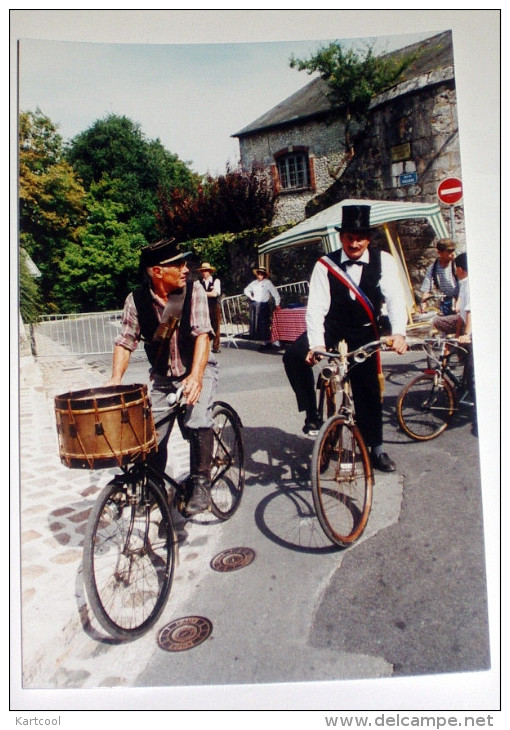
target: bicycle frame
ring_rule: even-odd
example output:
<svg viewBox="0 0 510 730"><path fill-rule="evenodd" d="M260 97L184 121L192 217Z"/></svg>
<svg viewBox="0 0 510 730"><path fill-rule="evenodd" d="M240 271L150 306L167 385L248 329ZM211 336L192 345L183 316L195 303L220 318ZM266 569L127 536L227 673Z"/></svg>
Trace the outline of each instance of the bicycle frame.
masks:
<svg viewBox="0 0 510 730"><path fill-rule="evenodd" d="M448 380L453 387L457 396L466 385L467 359L463 364L461 377L455 374L449 365L450 359L455 352L450 351L452 347L457 353L462 353L463 357L467 358L468 352L466 348L461 345L453 338L428 338L420 342L416 343L422 345L427 355L428 361L428 366L425 371L436 374L438 378L444 378ZM439 351L437 355L433 352L433 346L439 343L440 347Z"/></svg>
<svg viewBox="0 0 510 730"><path fill-rule="evenodd" d="M338 352L318 351L314 355L320 360L327 359L327 364L322 366L318 377L320 389L319 400L319 413L323 413L324 407L324 401L326 401L327 415L329 417L337 413L343 416L350 425L354 424L355 418L354 404L349 377L352 369L379 351L391 349L392 337L386 337L366 344L349 353L345 341L341 341L338 346ZM335 396L341 390L342 396L337 409L335 403Z"/></svg>

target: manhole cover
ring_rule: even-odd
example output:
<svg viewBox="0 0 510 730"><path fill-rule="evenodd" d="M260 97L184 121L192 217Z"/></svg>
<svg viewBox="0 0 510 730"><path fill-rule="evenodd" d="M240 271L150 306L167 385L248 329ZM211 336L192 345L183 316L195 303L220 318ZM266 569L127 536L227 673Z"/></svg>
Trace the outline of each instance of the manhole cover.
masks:
<svg viewBox="0 0 510 730"><path fill-rule="evenodd" d="M206 640L210 635L212 631L212 623L206 618L198 616L188 616L176 620L170 623L161 630L158 637L158 643L161 648L166 651L177 652L187 650L197 646Z"/></svg>
<svg viewBox="0 0 510 730"><path fill-rule="evenodd" d="M223 551L213 558L210 564L212 568L217 571L224 572L232 571L247 566L253 561L255 554L252 549L244 547L237 547Z"/></svg>

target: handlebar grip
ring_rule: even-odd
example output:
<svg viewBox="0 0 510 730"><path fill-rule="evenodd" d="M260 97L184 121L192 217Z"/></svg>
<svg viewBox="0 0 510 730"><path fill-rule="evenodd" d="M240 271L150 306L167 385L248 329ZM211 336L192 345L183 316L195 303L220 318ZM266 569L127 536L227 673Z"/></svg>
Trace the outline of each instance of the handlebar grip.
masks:
<svg viewBox="0 0 510 730"><path fill-rule="evenodd" d="M181 385L176 391L168 394L166 398L167 402L170 406L172 406L178 403L182 400L183 392L183 388Z"/></svg>

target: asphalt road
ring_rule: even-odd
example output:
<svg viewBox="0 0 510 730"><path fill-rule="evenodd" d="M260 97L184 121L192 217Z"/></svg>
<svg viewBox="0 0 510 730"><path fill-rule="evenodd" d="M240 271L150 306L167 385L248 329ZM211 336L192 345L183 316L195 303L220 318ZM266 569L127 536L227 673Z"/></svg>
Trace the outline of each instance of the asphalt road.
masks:
<svg viewBox="0 0 510 730"><path fill-rule="evenodd" d="M466 419L459 418L444 434L429 443L414 443L398 431L394 414L397 392L419 367L415 355L396 356L390 353L383 355L386 389L384 410L386 447L398 466L396 475L376 474L373 510L366 532L358 543L344 552L331 546L323 535L313 512L308 473L312 441L301 433L302 421L284 374L280 353L260 353L245 342L238 347L221 348L219 396L233 405L242 417L246 454L246 490L240 510L227 524L212 524L178 566L170 600L157 630L178 617L196 614L212 620L213 632L207 641L187 652L173 653L162 650L155 639L152 656L133 682L137 687L248 684L415 676L484 671L490 666L485 563L478 444ZM252 564L228 574L211 571L209 562L216 553L234 546L247 546L256 553ZM125 382L146 382L147 367L143 357L133 359ZM109 375L109 359L99 359L93 364Z"/></svg>

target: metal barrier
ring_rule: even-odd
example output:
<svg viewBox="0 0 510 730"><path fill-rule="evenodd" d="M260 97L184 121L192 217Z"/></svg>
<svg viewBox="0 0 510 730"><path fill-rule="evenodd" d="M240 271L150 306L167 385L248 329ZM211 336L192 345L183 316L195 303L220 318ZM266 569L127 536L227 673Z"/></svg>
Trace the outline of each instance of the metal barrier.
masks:
<svg viewBox="0 0 510 730"><path fill-rule="evenodd" d="M106 355L112 353L114 340L120 330L122 309L98 313L84 313L44 315L36 325L31 326L28 334L33 354L38 357L55 357L61 355ZM227 347L232 343L237 346L235 338L249 335L250 314L249 301L245 294L223 298L221 302L222 316L221 334L227 338ZM303 303L303 299L308 295L308 281L302 281L277 287L282 299L282 307L287 306L292 303ZM144 355L144 349L139 347L135 352Z"/></svg>
<svg viewBox="0 0 510 730"><path fill-rule="evenodd" d="M44 315L37 324L31 328L32 352L38 357L50 357L60 354L85 355L98 355L111 354L113 350L113 342L120 330L120 325L122 310L97 313L84 313L49 315Z"/></svg>
<svg viewBox="0 0 510 730"><path fill-rule="evenodd" d="M232 343L237 347L236 337L245 337L249 334L250 324L250 312L249 299L243 294L227 297L221 299L222 319L221 333L227 337L227 347ZM304 298L308 297L309 285L308 281L301 281L288 284L282 285L276 287L279 292L282 299L281 305L285 307L293 303L304 303Z"/></svg>

